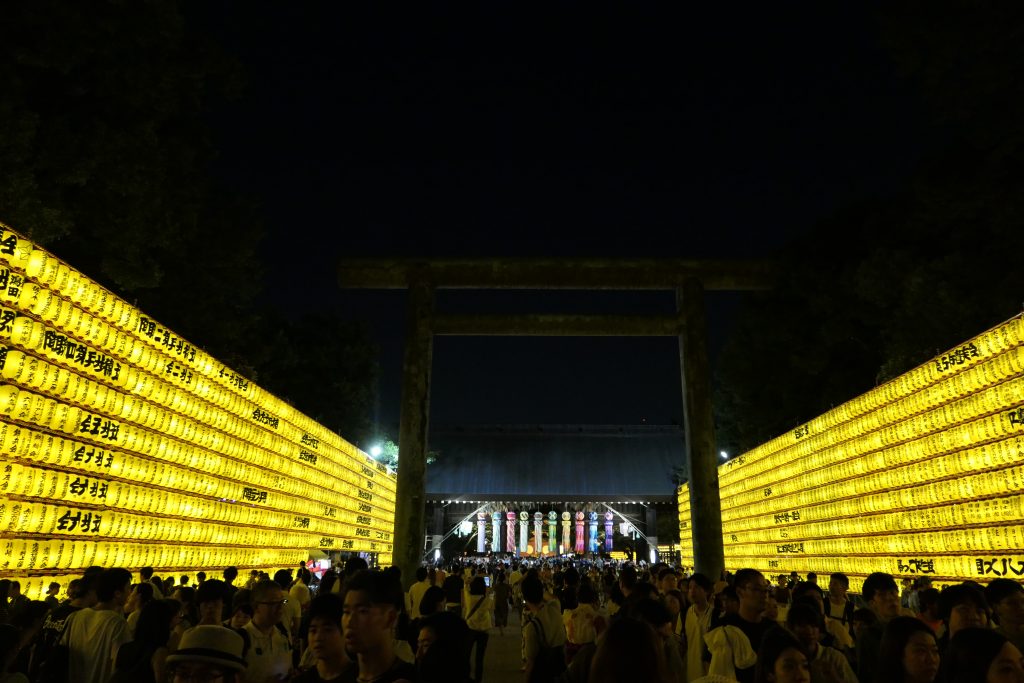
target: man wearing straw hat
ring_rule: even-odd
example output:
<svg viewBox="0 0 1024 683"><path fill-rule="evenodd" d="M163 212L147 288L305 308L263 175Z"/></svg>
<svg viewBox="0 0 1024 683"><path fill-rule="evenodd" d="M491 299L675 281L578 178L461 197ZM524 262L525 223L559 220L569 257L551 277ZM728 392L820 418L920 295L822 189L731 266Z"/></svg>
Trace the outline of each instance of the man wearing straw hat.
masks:
<svg viewBox="0 0 1024 683"><path fill-rule="evenodd" d="M168 683L177 683L185 681L209 681L216 680L225 683L241 683L246 663L242 655L244 644L243 638L234 630L220 626L201 625L188 630L182 637L178 650L166 658Z"/></svg>

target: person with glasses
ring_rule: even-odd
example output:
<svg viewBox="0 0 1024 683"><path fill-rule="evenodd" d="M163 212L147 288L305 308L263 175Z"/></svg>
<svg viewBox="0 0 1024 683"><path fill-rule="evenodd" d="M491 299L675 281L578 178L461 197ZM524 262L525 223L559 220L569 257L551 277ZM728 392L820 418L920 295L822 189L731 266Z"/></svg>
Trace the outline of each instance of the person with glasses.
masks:
<svg viewBox="0 0 1024 683"><path fill-rule="evenodd" d="M167 683L242 683L247 680L262 681L258 678L247 679L242 677L247 664L242 655L244 644L243 638L234 630L220 626L199 625L184 633L178 650L166 658Z"/></svg>
<svg viewBox="0 0 1024 683"><path fill-rule="evenodd" d="M252 590L253 617L251 621L243 627L243 638L248 636L249 646L245 658L247 665L246 680L255 683L266 683L270 681L287 681L292 672L292 653L291 642L284 627L280 625L287 602L284 591L278 583L270 580L261 580Z"/></svg>
<svg viewBox="0 0 1024 683"><path fill-rule="evenodd" d="M763 575L757 570L746 568L735 573L733 584L739 603L738 612L723 616L705 637L706 648L702 659L709 664L709 673L714 674L732 676L740 683L753 683L755 675L756 653L766 632L777 626L774 622L763 619L769 586Z"/></svg>

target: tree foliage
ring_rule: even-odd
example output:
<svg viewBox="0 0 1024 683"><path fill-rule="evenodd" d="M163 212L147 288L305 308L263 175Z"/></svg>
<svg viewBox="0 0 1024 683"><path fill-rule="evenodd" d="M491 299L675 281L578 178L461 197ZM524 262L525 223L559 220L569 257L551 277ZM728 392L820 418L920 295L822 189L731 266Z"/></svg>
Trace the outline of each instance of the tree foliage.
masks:
<svg viewBox="0 0 1024 683"><path fill-rule="evenodd" d="M893 9L879 19L880 34L904 80L919 96L935 145L903 187L886 199L855 205L835 214L785 252L776 290L752 297L718 366L716 416L719 444L732 452L741 452L784 432L1020 312L1024 289L1024 271L1018 265L1024 246L1024 94L1024 68L1019 7L1004 4L988 12L971 11L956 17L931 12L900 14Z"/></svg>
<svg viewBox="0 0 1024 683"><path fill-rule="evenodd" d="M217 183L211 169L217 154L209 123L212 112L239 92L245 77L241 66L188 21L178 0L72 2L68 0L37 0L4 7L0 67L0 218L221 360L353 440L367 433L376 365L364 331L327 318L286 319L262 306L261 293L265 273L257 250L266 233L259 204Z"/></svg>

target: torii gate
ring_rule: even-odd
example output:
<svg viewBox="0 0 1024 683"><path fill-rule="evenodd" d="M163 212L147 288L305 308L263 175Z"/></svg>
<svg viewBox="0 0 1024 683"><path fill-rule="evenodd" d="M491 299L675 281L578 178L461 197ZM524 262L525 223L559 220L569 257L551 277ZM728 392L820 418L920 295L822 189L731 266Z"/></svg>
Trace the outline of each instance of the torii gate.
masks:
<svg viewBox="0 0 1024 683"><path fill-rule="evenodd" d="M661 259L616 260L612 259L420 259L398 260L356 259L340 261L338 275L341 289L405 289L409 290L408 321L404 355L399 441L400 446L393 558L407 584L411 583L424 555L425 521L425 478L433 336L438 335L572 336L679 336L684 420L696 570L716 579L725 567L712 407L712 388L708 357L704 290L731 291L766 289L771 279L771 266L761 262L726 262ZM436 289L637 290L667 290L676 292L676 315L435 315L434 296Z"/></svg>

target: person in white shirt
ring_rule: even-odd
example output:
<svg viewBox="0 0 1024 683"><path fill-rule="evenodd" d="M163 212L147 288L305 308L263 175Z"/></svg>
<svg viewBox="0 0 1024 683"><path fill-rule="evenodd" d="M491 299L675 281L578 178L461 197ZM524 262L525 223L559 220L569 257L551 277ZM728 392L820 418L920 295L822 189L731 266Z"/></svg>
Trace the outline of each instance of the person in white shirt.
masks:
<svg viewBox="0 0 1024 683"><path fill-rule="evenodd" d="M130 593L132 575L127 569L111 568L103 571L98 577L96 587L97 604L78 611L68 617L61 643L67 645L69 653L68 665L76 683L107 683L113 674L115 657L118 649L129 640L128 626L123 614L123 607Z"/></svg>
<svg viewBox="0 0 1024 683"><path fill-rule="evenodd" d="M281 619L288 601L284 591L278 583L264 579L256 584L252 591L253 619L241 629L249 639L249 646L245 658L247 663L246 679L259 683L270 681L286 681L292 672L292 652L290 639L277 625Z"/></svg>
<svg viewBox="0 0 1024 683"><path fill-rule="evenodd" d="M425 592L431 586L427 579L428 571L426 567L420 566L416 571L416 577L417 581L411 586L407 594L406 606L410 619L416 619L421 616L420 609L420 603Z"/></svg>
<svg viewBox="0 0 1024 683"><path fill-rule="evenodd" d="M686 677L688 681L693 681L705 675L703 658L704 638L709 629L714 606L710 598L713 588L712 582L704 575L700 573L694 573L689 579L687 588L688 592L688 598L691 604L686 613L684 628L687 646L686 653Z"/></svg>
<svg viewBox="0 0 1024 683"><path fill-rule="evenodd" d="M484 577L477 575L470 583L468 598L466 602L466 622L469 627L472 645L475 649L474 682L480 683L483 675L485 654L489 638L489 631L493 625L493 596L489 594Z"/></svg>

